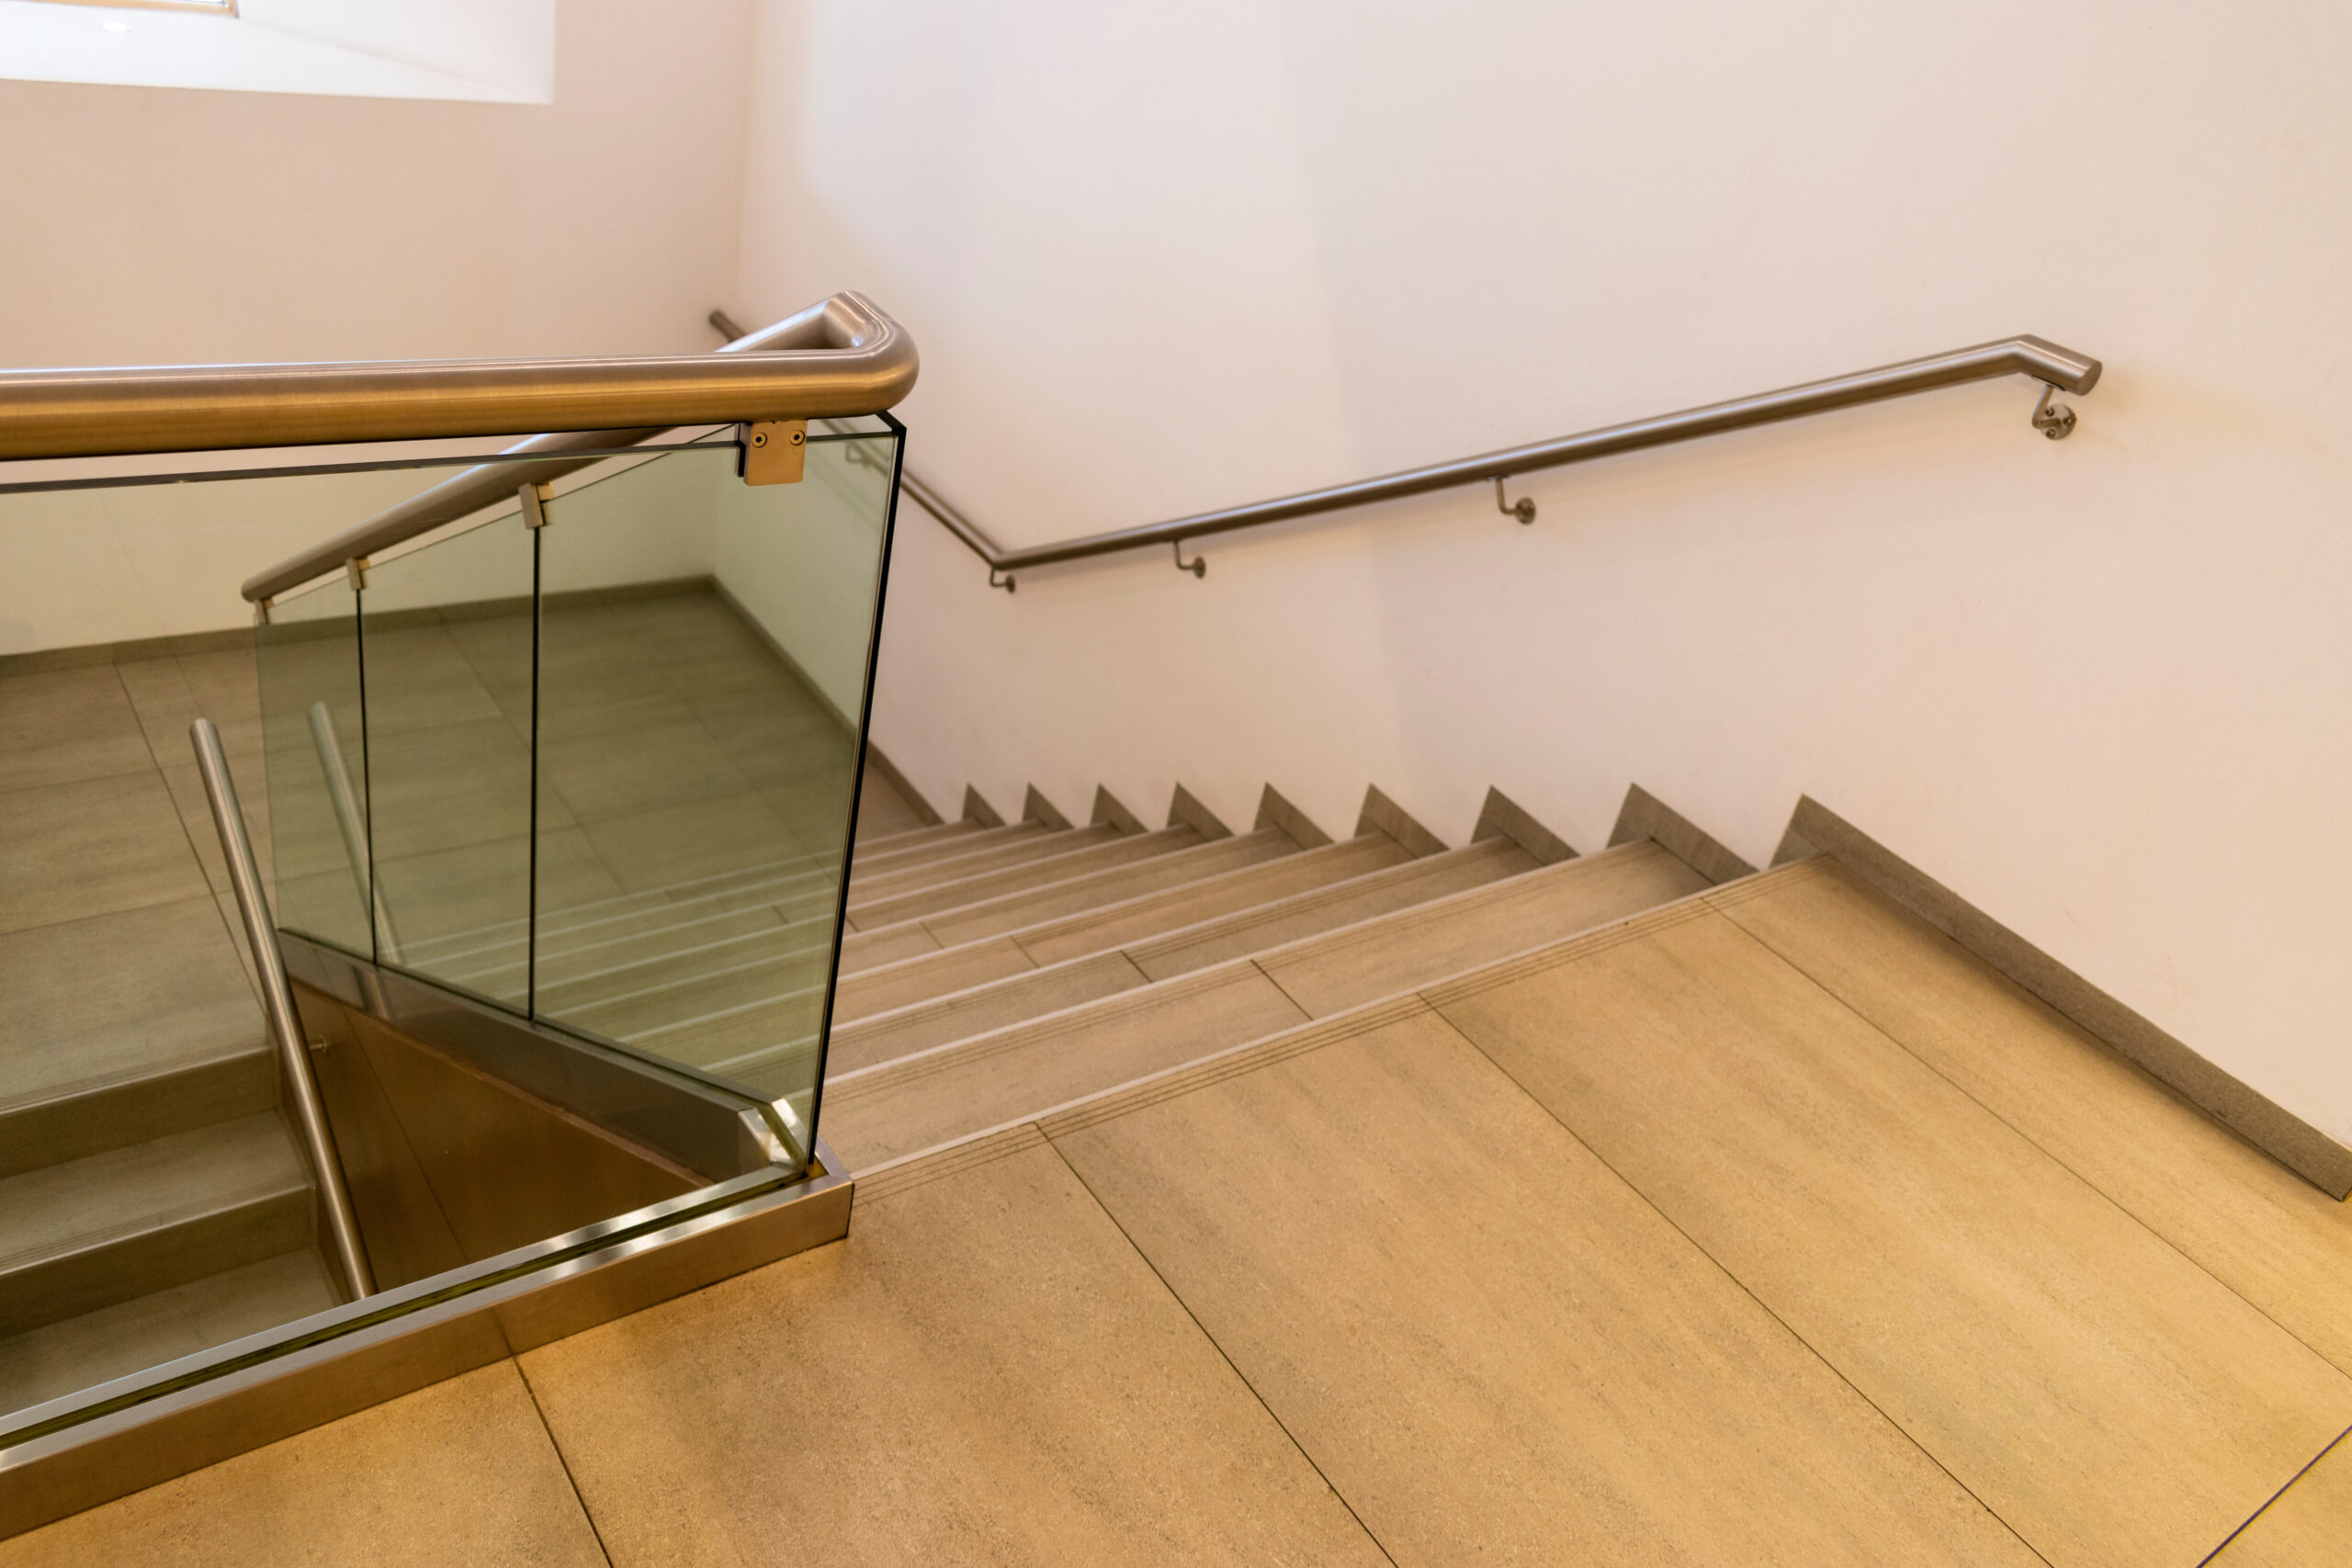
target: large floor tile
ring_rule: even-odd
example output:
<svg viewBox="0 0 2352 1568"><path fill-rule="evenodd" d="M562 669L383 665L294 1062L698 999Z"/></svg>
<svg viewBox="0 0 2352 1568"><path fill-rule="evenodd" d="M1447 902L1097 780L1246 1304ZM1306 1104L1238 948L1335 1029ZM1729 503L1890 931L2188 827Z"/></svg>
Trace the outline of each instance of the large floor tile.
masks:
<svg viewBox="0 0 2352 1568"><path fill-rule="evenodd" d="M0 678L0 791L144 771L153 765L146 739L113 665L93 666Z"/></svg>
<svg viewBox="0 0 2352 1568"><path fill-rule="evenodd" d="M212 897L187 899L0 935L0 1105L40 1097L169 1065L204 1060L265 1046L267 1039L258 1002Z"/></svg>
<svg viewBox="0 0 2352 1568"><path fill-rule="evenodd" d="M680 1565L822 1561L833 1568L918 1564L1381 1563L1382 1555L1052 1150L1038 1146L978 1171L860 1205L848 1239L529 1353L523 1362L615 1564Z"/></svg>
<svg viewBox="0 0 2352 1568"><path fill-rule="evenodd" d="M183 822L160 773L152 768L140 773L0 793L0 932L201 897L208 886Z"/></svg>
<svg viewBox="0 0 2352 1568"><path fill-rule="evenodd" d="M499 1563L601 1568L607 1562L513 1363L499 1363L0 1543L0 1568L62 1568L96 1563L172 1563L177 1568L262 1568L390 1562L416 1565Z"/></svg>
<svg viewBox="0 0 2352 1568"><path fill-rule="evenodd" d="M1996 1520L1549 1116L1435 1017L1425 1011L1056 1138L1076 1169L1390 1553L1408 1568L1483 1562L2031 1564L2033 1558Z"/></svg>
<svg viewBox="0 0 2352 1568"><path fill-rule="evenodd" d="M505 716L474 667L445 626L435 623L385 628L371 619L366 626L365 664L367 719L371 739L401 730L424 728ZM528 677L527 648L514 673L526 681Z"/></svg>
<svg viewBox="0 0 2352 1568"><path fill-rule="evenodd" d="M1913 917L1900 910L1828 861L1759 883L1753 896L1711 898L1732 919L2054 1156L2335 1364L2352 1372L2352 1209L2313 1188Z"/></svg>
<svg viewBox="0 0 2352 1568"><path fill-rule="evenodd" d="M2348 1434L2279 1495L2212 1560L2211 1568L2336 1568L2352 1560L2352 1434Z"/></svg>
<svg viewBox="0 0 2352 1568"><path fill-rule="evenodd" d="M188 732L192 720L200 716L212 720L232 763L244 763L258 755L263 733L258 682L253 651L247 649L191 656L168 656L121 662L115 668L154 754L166 761L191 758Z"/></svg>
<svg viewBox="0 0 2352 1568"><path fill-rule="evenodd" d="M750 793L752 785L701 725L669 709L667 716L615 730L552 732L543 737L540 751L541 789L560 795L577 819L588 822Z"/></svg>
<svg viewBox="0 0 2352 1568"><path fill-rule="evenodd" d="M673 886L759 864L808 862L808 851L756 794L722 796L586 824L584 833L621 888L631 892Z"/></svg>
<svg viewBox="0 0 2352 1568"><path fill-rule="evenodd" d="M531 768L528 744L501 717L370 737L368 784L373 852L380 861L527 836L532 828ZM536 825L542 830L568 826L572 821L560 798L542 792Z"/></svg>
<svg viewBox="0 0 2352 1568"><path fill-rule="evenodd" d="M2058 1568L2196 1563L2352 1420L2352 1382L2089 1185L1719 914L1693 906L1662 913L1626 931L1429 994L1446 1016Z"/></svg>

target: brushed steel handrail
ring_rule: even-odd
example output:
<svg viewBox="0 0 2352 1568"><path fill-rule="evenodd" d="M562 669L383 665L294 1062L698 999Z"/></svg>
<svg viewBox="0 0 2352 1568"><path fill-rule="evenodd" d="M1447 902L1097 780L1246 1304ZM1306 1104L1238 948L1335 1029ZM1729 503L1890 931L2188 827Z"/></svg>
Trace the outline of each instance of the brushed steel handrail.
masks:
<svg viewBox="0 0 2352 1568"><path fill-rule="evenodd" d="M707 354L661 356L15 370L0 372L0 460L312 445L523 433L683 425L877 412L900 400L916 379L917 352L906 332L863 296L843 292L763 332L760 346L787 353L719 357Z"/></svg>
<svg viewBox="0 0 2352 1568"><path fill-rule="evenodd" d="M216 727L209 718L198 717L190 725L190 738L260 985L264 1008L293 1101L292 1117L318 1180L334 1258L355 1302L376 1293L373 1278L283 962L233 782Z"/></svg>
<svg viewBox="0 0 2352 1568"><path fill-rule="evenodd" d="M2044 388L2030 423L2051 439L2062 439L2075 426L2074 412L2051 400L2055 390L2086 395L2100 378L2102 362L2033 335L2020 336L1537 443L1248 504L1036 547L1005 547L911 470L900 473L903 493L934 517L989 568L991 586L1013 589L1015 570L1145 547L1175 546L1178 569L1201 576L1204 563L1183 560L1181 547L1185 540L1478 483L1496 482L1498 506L1524 524L1535 516L1532 502L1505 502L1498 483L1522 474L2008 375L2025 375ZM713 312L712 323L726 331L724 313Z"/></svg>
<svg viewBox="0 0 2352 1568"><path fill-rule="evenodd" d="M494 503L514 501L522 486L547 483L595 463L599 458L558 455L639 445L678 426L761 419L846 416L882 412L902 399L917 378L917 352L906 331L859 293L842 292L754 333L738 334L714 355L650 361L573 361L571 365L663 366L710 388L697 401L610 401L556 433L535 435L504 449L508 461L474 466L393 507L252 576L241 587L243 598L260 604L310 581ZM512 454L550 453L546 461L514 462ZM501 433L531 428L526 422L500 423ZM0 428L5 428L6 400L0 399Z"/></svg>

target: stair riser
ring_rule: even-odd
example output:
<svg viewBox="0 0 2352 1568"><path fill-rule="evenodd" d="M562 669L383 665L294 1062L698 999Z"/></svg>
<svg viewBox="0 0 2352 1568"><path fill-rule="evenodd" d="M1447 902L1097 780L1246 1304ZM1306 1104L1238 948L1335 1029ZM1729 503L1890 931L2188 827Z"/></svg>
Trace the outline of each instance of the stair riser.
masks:
<svg viewBox="0 0 2352 1568"><path fill-rule="evenodd" d="M268 1051L259 1049L17 1108L0 1116L0 1179L270 1109L277 1103L278 1084L274 1061Z"/></svg>
<svg viewBox="0 0 2352 1568"><path fill-rule="evenodd" d="M1091 877L1051 886L930 917L926 928L945 948L1096 909L1118 902L1189 885L1298 852L1287 835L1261 837L1252 834L1150 859Z"/></svg>
<svg viewBox="0 0 2352 1568"><path fill-rule="evenodd" d="M312 1238L314 1204L307 1186L255 1195L236 1204L183 1218L0 1274L0 1335L17 1333L85 1314L304 1246Z"/></svg>
<svg viewBox="0 0 2352 1568"><path fill-rule="evenodd" d="M1175 852L1199 842L1196 831L1188 828L1116 840L1046 859L1003 868L962 880L851 902L848 918L861 930L914 919L1082 876Z"/></svg>
<svg viewBox="0 0 2352 1568"><path fill-rule="evenodd" d="M1025 823L997 829L980 829L968 833L894 852L883 852L861 847L853 863L853 885L876 876L896 874L933 863L1036 840L1049 831L1038 824Z"/></svg>
<svg viewBox="0 0 2352 1568"><path fill-rule="evenodd" d="M1049 859L1112 841L1120 836L1107 825L1057 832L1044 832L1001 847L937 860L906 869L879 871L865 876L853 870L852 901L870 901L914 890L963 882L984 874Z"/></svg>

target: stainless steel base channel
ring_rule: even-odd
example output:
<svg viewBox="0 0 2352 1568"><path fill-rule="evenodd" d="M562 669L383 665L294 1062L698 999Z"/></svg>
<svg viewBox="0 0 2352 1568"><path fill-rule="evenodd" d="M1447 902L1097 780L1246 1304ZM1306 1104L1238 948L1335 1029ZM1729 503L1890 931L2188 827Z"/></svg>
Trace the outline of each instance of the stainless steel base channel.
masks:
<svg viewBox="0 0 2352 1568"><path fill-rule="evenodd" d="M854 1186L820 1139L805 1175L792 1151L770 1143L767 1153L792 1164L733 1163L739 1174L601 1222L386 1289L365 1299L0 1418L0 1538L16 1534L847 1235ZM516 1068L542 1089L560 1085L578 1111L658 1135L710 1169L763 1143L719 1096L635 1076L637 1066L546 1034L433 995L435 988L291 939L280 944L312 977L393 994L382 1010L451 1043L478 1063Z"/></svg>

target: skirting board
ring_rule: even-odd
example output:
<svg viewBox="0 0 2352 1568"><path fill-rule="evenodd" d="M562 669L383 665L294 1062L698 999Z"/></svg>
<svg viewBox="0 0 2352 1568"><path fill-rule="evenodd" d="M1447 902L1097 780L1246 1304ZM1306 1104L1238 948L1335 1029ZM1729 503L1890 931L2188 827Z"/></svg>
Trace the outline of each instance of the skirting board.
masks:
<svg viewBox="0 0 2352 1568"><path fill-rule="evenodd" d="M79 646L0 654L0 677L45 672L57 670L250 649L254 636L251 626Z"/></svg>
<svg viewBox="0 0 2352 1568"><path fill-rule="evenodd" d="M1103 785L1099 784L1089 824L1095 825L1109 823L1124 835L1136 835L1148 830L1140 819Z"/></svg>
<svg viewBox="0 0 2352 1568"><path fill-rule="evenodd" d="M1373 784L1368 786L1355 831L1358 836L1375 829L1385 832L1417 857L1442 852L1449 847Z"/></svg>
<svg viewBox="0 0 2352 1568"><path fill-rule="evenodd" d="M1333 839L1269 784L1264 786L1252 830L1271 826L1282 828L1304 849L1318 848L1333 843Z"/></svg>
<svg viewBox="0 0 2352 1568"><path fill-rule="evenodd" d="M868 765L897 792L925 827L939 826L944 822L941 815L911 784L906 776L869 738L866 746L866 761Z"/></svg>
<svg viewBox="0 0 2352 1568"><path fill-rule="evenodd" d="M1168 826L1191 825L1201 834L1204 841L1212 841L1233 836L1230 829L1179 782L1173 787L1168 820Z"/></svg>
<svg viewBox="0 0 2352 1568"><path fill-rule="evenodd" d="M2256 1147L2339 1201L2352 1193L2352 1151L2279 1106L1981 911L1807 795L1801 797L1774 859L1775 864L1817 853L1830 856L2041 1001L2134 1063Z"/></svg>
<svg viewBox="0 0 2352 1568"><path fill-rule="evenodd" d="M1491 784L1472 834L1473 843L1497 837L1509 839L1529 853L1539 864L1548 865L1577 857L1576 850Z"/></svg>
<svg viewBox="0 0 2352 1568"><path fill-rule="evenodd" d="M1645 839L1652 840L1717 886L1755 873L1755 868L1672 808L1635 784L1631 784L1607 844L1611 848Z"/></svg>

